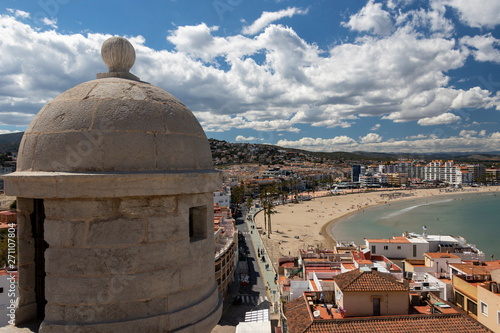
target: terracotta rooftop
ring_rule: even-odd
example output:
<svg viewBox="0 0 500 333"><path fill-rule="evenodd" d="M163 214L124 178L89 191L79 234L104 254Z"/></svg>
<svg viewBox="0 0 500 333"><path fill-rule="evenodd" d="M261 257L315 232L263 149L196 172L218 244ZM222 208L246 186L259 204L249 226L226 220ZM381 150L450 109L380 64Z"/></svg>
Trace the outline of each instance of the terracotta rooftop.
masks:
<svg viewBox="0 0 500 333"><path fill-rule="evenodd" d="M425 260L423 259L404 259L403 261L411 265L416 266L425 266Z"/></svg>
<svg viewBox="0 0 500 333"><path fill-rule="evenodd" d="M427 256L430 258L436 259L443 258L454 258L454 259L459 258L461 258L451 253L430 252L427 252L423 254L425 255L423 256Z"/></svg>
<svg viewBox="0 0 500 333"><path fill-rule="evenodd" d="M314 320L308 310L308 306L305 301L304 297L300 297L284 305L285 316L287 317L288 333L349 333L354 332L358 333L387 332L448 332L452 333L465 332L492 332L476 321L460 314L418 314L412 315L390 316L346 318L342 318Z"/></svg>
<svg viewBox="0 0 500 333"><path fill-rule="evenodd" d="M482 263L485 267L486 266L492 270L496 269L500 269L500 260L496 259L498 260L492 261L485 261Z"/></svg>
<svg viewBox="0 0 500 333"><path fill-rule="evenodd" d="M342 266L347 270L352 270L357 268L354 263L341 263Z"/></svg>
<svg viewBox="0 0 500 333"><path fill-rule="evenodd" d="M452 266L457 269L468 275L489 275L491 270L491 267L486 266L482 266L470 264L461 264L455 263L457 264L450 264L450 266Z"/></svg>
<svg viewBox="0 0 500 333"><path fill-rule="evenodd" d="M383 273L376 271L369 271L369 272L358 270L354 270L335 276L335 282L342 291L409 291L408 287L401 283L396 281L395 277L388 273Z"/></svg>
<svg viewBox="0 0 500 333"><path fill-rule="evenodd" d="M306 332L306 331L312 323L312 321L309 312L303 296L296 299L285 304L284 309L286 315L288 327L288 332Z"/></svg>
<svg viewBox="0 0 500 333"><path fill-rule="evenodd" d="M327 333L325 332L345 333L358 332L356 333L371 332L458 332L492 332L480 324L459 314L444 314L442 315L421 315L388 317L368 318L350 319L344 319L333 321L329 321L322 323L315 323L308 328L305 332L310 333Z"/></svg>

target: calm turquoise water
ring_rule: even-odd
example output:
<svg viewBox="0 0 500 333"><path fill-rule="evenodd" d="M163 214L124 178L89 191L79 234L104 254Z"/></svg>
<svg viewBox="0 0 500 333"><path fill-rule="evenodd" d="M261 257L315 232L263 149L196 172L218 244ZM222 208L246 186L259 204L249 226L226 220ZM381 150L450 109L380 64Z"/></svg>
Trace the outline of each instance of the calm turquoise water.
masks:
<svg viewBox="0 0 500 333"><path fill-rule="evenodd" d="M340 221L332 226L331 231L337 240L353 240L359 245L364 244L363 238L385 238L392 237L393 233L398 236L407 231L422 234L422 226L427 226L427 234L446 234L463 236L469 244L474 244L486 254L486 259L490 260L490 255L494 255L496 259L500 259L500 195L497 191L496 195L488 193L480 194L466 194L432 197L392 203L364 210Z"/></svg>

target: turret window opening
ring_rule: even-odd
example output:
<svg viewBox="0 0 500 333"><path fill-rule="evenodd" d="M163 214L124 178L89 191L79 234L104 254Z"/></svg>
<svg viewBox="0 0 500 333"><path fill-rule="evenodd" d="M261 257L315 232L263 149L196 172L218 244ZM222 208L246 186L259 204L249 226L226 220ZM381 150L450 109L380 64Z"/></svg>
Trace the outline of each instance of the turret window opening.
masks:
<svg viewBox="0 0 500 333"><path fill-rule="evenodd" d="M189 210L189 236L191 242L201 240L207 238L207 206L198 206L196 207L191 207Z"/></svg>

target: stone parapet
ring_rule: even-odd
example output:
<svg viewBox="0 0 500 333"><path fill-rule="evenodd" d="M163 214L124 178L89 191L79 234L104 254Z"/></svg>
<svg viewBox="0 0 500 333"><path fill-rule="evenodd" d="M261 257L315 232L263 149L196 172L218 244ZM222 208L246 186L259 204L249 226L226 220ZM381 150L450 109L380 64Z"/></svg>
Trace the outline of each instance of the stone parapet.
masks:
<svg viewBox="0 0 500 333"><path fill-rule="evenodd" d="M13 196L18 196L26 198L96 198L170 195L215 192L221 185L221 172L212 170L190 171L134 172L112 173L86 173L19 171L4 176L4 182L5 192Z"/></svg>

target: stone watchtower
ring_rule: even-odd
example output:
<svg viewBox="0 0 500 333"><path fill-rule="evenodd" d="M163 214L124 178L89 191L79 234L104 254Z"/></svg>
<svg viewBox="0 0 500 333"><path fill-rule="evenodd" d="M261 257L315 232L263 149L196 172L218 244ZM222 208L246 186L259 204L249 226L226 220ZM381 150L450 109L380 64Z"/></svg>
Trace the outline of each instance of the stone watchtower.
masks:
<svg viewBox="0 0 500 333"><path fill-rule="evenodd" d="M220 173L213 170L209 144L202 128L189 109L173 96L158 87L141 81L129 72L135 60L135 50L124 38L112 37L103 44L101 52L110 73L97 74L97 80L83 83L61 94L42 108L25 132L19 150L17 171L5 177L6 194L17 196L19 257L19 302L16 314L16 324L41 319L41 332L210 332L220 318L222 302L214 276L213 192L221 186Z"/></svg>

